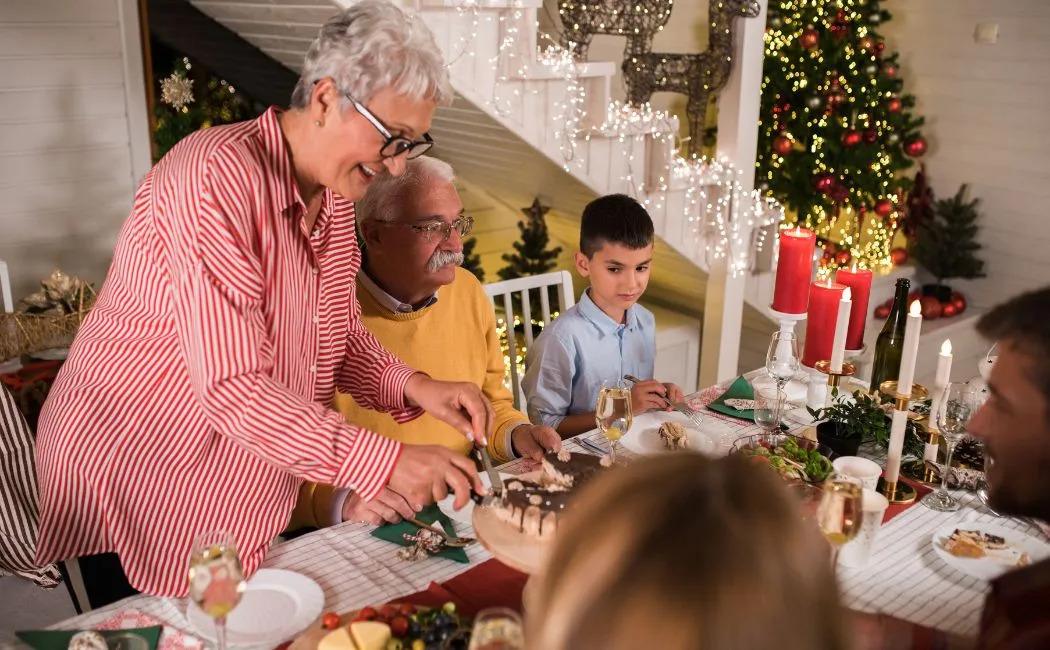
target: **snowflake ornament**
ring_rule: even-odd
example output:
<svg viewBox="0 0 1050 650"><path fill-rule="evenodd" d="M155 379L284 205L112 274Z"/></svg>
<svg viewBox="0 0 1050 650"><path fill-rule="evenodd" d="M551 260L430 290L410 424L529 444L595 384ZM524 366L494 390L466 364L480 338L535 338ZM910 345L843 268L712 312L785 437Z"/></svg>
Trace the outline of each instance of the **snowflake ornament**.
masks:
<svg viewBox="0 0 1050 650"><path fill-rule="evenodd" d="M194 101L193 90L193 80L185 77L177 73L173 73L169 76L161 81L161 101L171 106L177 110L181 110L185 106Z"/></svg>

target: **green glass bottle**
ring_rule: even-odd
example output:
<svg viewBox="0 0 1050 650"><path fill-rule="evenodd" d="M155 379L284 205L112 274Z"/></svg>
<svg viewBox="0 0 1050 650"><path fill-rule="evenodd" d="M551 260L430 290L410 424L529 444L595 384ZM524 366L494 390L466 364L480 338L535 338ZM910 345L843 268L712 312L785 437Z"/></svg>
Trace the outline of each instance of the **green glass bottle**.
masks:
<svg viewBox="0 0 1050 650"><path fill-rule="evenodd" d="M870 388L871 392L877 391L881 383L888 380L898 379L901 362L908 309L907 303L910 286L910 280L901 277L896 283L894 300L888 318L876 340Z"/></svg>

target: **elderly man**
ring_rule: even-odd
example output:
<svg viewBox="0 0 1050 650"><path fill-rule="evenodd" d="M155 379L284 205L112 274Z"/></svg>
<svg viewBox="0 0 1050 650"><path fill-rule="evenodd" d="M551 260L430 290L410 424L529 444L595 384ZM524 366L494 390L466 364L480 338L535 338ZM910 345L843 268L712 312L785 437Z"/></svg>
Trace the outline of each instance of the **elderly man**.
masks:
<svg viewBox="0 0 1050 650"><path fill-rule="evenodd" d="M480 387L495 411L494 430L487 448L498 463L520 456L539 458L545 450L560 450L560 437L551 427L531 425L526 415L513 408L511 392L504 386L504 360L496 334L494 312L475 276L462 269L462 238L471 231L472 219L463 213L463 206L453 182L453 169L442 161L425 156L408 161L404 175L378 177L356 206L359 228L365 243L365 259L357 280L363 322L379 341L406 363L436 379L470 382ZM412 515L419 507L388 488L369 503L354 492L305 483L290 527L323 526L344 521L361 521L376 524ZM335 405L350 421L411 445L440 445L463 454L469 453L472 444L458 431L428 414L410 422L398 422L388 414L362 407L349 394L339 393Z"/></svg>
<svg viewBox="0 0 1050 650"><path fill-rule="evenodd" d="M1050 355L1050 287L1019 296L985 314L976 325L981 333L999 344L999 353L989 381L990 398L968 423L968 432L984 440L986 456L992 461L987 474L991 506L1001 513L1050 521L1050 369L1046 362ZM859 615L857 633L861 648L976 648L982 650L1030 650L1050 648L1050 618L1046 608L1050 598L1050 560L1045 559L992 580L977 639L960 639L890 618Z"/></svg>

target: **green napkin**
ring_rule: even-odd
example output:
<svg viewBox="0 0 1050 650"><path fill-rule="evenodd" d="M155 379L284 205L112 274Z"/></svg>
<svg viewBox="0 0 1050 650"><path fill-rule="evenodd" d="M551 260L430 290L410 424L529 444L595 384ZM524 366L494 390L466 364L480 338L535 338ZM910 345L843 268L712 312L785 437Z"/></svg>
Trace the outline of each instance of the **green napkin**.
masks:
<svg viewBox="0 0 1050 650"><path fill-rule="evenodd" d="M38 631L20 631L15 633L21 640L37 650L66 650L72 638L78 631L74 630L40 630ZM134 629L102 630L97 631L108 641L111 637L124 634L133 633L142 637L148 644L150 650L156 650L162 630L162 626L158 626Z"/></svg>
<svg viewBox="0 0 1050 650"><path fill-rule="evenodd" d="M708 408L717 412L736 418L752 421L754 420L754 410L737 410L725 404L725 400L730 399L737 399L754 400L754 391L752 386L748 380L741 376L737 378L727 390L720 396L708 405Z"/></svg>
<svg viewBox="0 0 1050 650"><path fill-rule="evenodd" d="M413 544L404 538L404 534L415 535L420 529L410 522L402 522L397 524L388 524L375 529L372 533L374 537L406 547ZM436 522L451 536L455 536L456 532L452 522L435 504L432 504L416 515L416 518L425 523L432 524ZM445 546L435 556L449 559L463 564L470 563L464 548L453 548Z"/></svg>

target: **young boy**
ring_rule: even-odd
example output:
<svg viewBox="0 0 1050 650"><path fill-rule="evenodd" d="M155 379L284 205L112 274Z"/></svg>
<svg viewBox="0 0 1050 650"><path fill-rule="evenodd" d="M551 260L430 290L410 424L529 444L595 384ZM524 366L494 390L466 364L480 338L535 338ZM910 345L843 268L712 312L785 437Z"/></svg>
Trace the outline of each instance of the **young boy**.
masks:
<svg viewBox="0 0 1050 650"><path fill-rule="evenodd" d="M596 401L603 381L623 379L627 374L646 380L633 384L631 392L632 411L637 414L653 409L669 409L663 397L677 403L683 397L681 389L673 384L663 384L652 379L655 356L655 321L652 313L636 303L647 288L653 250L654 228L650 217L639 203L627 195L615 194L598 198L585 207L581 221L580 251L575 254L575 264L580 275L589 279L590 286L577 303L549 325L528 351L528 366L523 382L529 418L533 423L553 426L563 437L594 429Z"/></svg>

